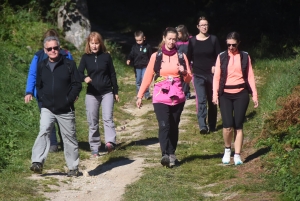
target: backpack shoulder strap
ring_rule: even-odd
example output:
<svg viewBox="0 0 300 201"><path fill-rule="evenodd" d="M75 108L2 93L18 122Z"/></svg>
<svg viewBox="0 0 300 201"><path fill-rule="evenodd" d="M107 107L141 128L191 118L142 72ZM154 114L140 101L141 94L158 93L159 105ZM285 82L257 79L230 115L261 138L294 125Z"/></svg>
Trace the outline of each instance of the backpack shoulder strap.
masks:
<svg viewBox="0 0 300 201"><path fill-rule="evenodd" d="M184 58L183 52L181 51L179 51L177 52L178 56L179 64L183 66L184 68L185 71L187 69L186 64Z"/></svg>
<svg viewBox="0 0 300 201"><path fill-rule="evenodd" d="M160 72L162 59L162 52L160 49L157 51L156 58L154 66L154 71L156 74L155 78L156 76L156 78L160 76Z"/></svg>
<svg viewBox="0 0 300 201"><path fill-rule="evenodd" d="M71 77L71 82L75 81L74 80L73 77L74 79L73 74L73 73L71 69L71 65L70 60L64 57L63 59L63 63L67 66L69 73Z"/></svg>
<svg viewBox="0 0 300 201"><path fill-rule="evenodd" d="M227 51L224 51L219 54L220 56L220 63L222 67L222 63L226 60L228 56Z"/></svg>
<svg viewBox="0 0 300 201"><path fill-rule="evenodd" d="M196 36L192 36L194 37L191 37L189 41L192 45L192 48L194 48L196 43Z"/></svg>
<svg viewBox="0 0 300 201"><path fill-rule="evenodd" d="M216 36L214 35L210 35L211 41L213 45L214 46L215 46L216 40Z"/></svg>

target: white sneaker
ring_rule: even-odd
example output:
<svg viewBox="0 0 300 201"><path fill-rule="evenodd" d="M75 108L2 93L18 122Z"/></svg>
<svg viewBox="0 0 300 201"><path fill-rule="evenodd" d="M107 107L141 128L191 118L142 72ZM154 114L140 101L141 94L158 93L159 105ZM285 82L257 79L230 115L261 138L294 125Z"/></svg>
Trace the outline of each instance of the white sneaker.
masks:
<svg viewBox="0 0 300 201"><path fill-rule="evenodd" d="M244 163L242 161L240 155L236 154L234 156L234 161L235 165L240 165Z"/></svg>
<svg viewBox="0 0 300 201"><path fill-rule="evenodd" d="M225 147L224 155L222 159L222 163L225 164L229 164L230 162L231 153L231 149L226 149Z"/></svg>

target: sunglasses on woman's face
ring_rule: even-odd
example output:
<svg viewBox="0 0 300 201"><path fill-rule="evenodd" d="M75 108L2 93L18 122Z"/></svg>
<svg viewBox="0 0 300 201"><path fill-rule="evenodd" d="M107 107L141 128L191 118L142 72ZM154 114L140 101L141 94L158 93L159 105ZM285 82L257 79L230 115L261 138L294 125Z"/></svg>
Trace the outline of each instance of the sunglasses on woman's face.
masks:
<svg viewBox="0 0 300 201"><path fill-rule="evenodd" d="M227 44L228 47L233 46L233 47L237 47L237 46L236 42L235 44Z"/></svg>

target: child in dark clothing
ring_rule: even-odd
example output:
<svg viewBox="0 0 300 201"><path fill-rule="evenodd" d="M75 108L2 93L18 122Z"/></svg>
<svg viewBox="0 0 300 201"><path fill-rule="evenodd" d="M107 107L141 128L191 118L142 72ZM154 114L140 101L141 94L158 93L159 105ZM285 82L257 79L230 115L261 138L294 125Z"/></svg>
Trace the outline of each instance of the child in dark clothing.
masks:
<svg viewBox="0 0 300 201"><path fill-rule="evenodd" d="M176 42L176 46L178 50L186 55L187 55L189 39L190 37L187 29L185 25L180 25L176 27L176 29L178 33L178 41ZM187 83L183 82L182 84L182 88L185 94L187 100L190 99L191 95L190 90L190 85Z"/></svg>
<svg viewBox="0 0 300 201"><path fill-rule="evenodd" d="M141 31L136 31L134 34L136 42L132 47L130 54L129 54L126 62L128 66L130 63L133 64L135 70L136 80L136 93L138 93L147 66L149 61L152 54L152 50L150 45L145 41L145 37L143 32ZM148 88L145 94L145 99L147 99L147 100L151 98L150 93Z"/></svg>

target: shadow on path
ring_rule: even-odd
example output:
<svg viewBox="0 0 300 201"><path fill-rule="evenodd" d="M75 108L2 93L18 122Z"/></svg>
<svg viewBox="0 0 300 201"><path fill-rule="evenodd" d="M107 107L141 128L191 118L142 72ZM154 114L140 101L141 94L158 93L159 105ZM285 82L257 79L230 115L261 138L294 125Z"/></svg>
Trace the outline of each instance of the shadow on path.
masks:
<svg viewBox="0 0 300 201"><path fill-rule="evenodd" d="M250 162L250 161L263 155L264 155L270 151L270 147L264 147L266 148L262 148L258 150L254 153L250 155L245 158L244 163Z"/></svg>
<svg viewBox="0 0 300 201"><path fill-rule="evenodd" d="M112 169L117 167L126 165L130 164L135 161L128 158L123 157L113 158L114 161L112 162L111 160L104 163L98 166L93 170L92 170L87 173L91 176L96 176L101 174Z"/></svg>
<svg viewBox="0 0 300 201"><path fill-rule="evenodd" d="M125 144L125 142L119 144L117 148L117 149L122 150L126 150L127 147L134 146L148 146L154 144L159 143L159 141L157 137L151 137L153 138L148 138L135 141L130 142L129 144Z"/></svg>

